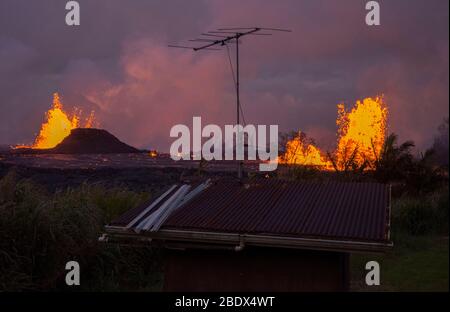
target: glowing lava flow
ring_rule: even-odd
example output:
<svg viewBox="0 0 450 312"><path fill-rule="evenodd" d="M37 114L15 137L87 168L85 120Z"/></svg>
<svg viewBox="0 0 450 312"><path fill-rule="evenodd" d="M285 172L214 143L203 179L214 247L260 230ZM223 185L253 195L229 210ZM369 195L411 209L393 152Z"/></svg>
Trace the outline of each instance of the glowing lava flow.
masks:
<svg viewBox="0 0 450 312"><path fill-rule="evenodd" d="M382 97L367 98L362 101L357 101L356 105L351 111L346 112L343 104L338 104L338 115L337 124L339 128L339 137L337 149L335 152L335 163L340 170L350 161L354 154L353 162L358 166L362 166L365 162L369 167L379 156L385 141L388 111Z"/></svg>
<svg viewBox="0 0 450 312"><path fill-rule="evenodd" d="M297 136L291 140L287 142L286 147L286 151L282 158L282 162L290 164L306 165L313 166L319 166L324 168L328 168L331 165L322 154L320 150L312 144L310 144L303 142L301 132L299 132Z"/></svg>
<svg viewBox="0 0 450 312"><path fill-rule="evenodd" d="M62 141L66 137L70 134L71 130L80 127L80 111L75 110L71 117L65 112L58 93L53 93L53 105L51 109L46 112L46 120L42 125L39 133L35 140L34 144L31 146L16 146L16 148L29 148L40 149L53 148ZM94 112L91 112L84 125L85 128L91 128L95 121Z"/></svg>
<svg viewBox="0 0 450 312"><path fill-rule="evenodd" d="M387 108L382 97L366 98L362 101L357 101L355 106L349 111L345 110L344 104L338 104L338 117L336 123L338 127L338 137L336 150L328 157L318 147L303 142L300 134L295 138L287 142L285 154L279 158L281 163L307 165L320 167L321 169L330 170L334 168L341 170L349 166L350 163L359 167L365 164L368 169L380 154L385 139L386 131L386 123L388 112Z"/></svg>

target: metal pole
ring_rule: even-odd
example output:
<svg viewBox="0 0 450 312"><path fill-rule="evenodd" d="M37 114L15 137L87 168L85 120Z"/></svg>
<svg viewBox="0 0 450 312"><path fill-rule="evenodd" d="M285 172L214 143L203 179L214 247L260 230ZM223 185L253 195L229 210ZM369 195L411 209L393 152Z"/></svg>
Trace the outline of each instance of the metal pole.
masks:
<svg viewBox="0 0 450 312"><path fill-rule="evenodd" d="M236 143L236 155L237 157L238 144L240 144L243 142L240 142L241 137L240 130L240 105L239 84L239 40L240 34L236 32L236 76L237 74L236 81L237 105L237 123L238 129ZM238 160L238 179L240 180L242 177L242 165L241 160ZM245 156L245 152L244 150L244 154Z"/></svg>
<svg viewBox="0 0 450 312"><path fill-rule="evenodd" d="M245 156L245 140L244 136L241 143L240 118L240 107L239 62L239 38L248 35L271 35L271 33L257 33L261 30L276 31L291 32L291 30L284 29L264 28L257 27L251 28L222 28L217 31L212 31L201 34L204 36L221 38L220 39L214 40L203 38L199 38L190 40L194 42L208 42L203 45L198 47L192 46L168 45L170 47L188 49L192 49L193 51L208 50L221 50L213 47L218 46L223 46L234 40L236 44L236 91L237 113L237 126L238 128L236 142L236 154L237 156L238 144L242 145L244 158ZM243 172L243 160L237 160L238 164L238 178L241 179Z"/></svg>

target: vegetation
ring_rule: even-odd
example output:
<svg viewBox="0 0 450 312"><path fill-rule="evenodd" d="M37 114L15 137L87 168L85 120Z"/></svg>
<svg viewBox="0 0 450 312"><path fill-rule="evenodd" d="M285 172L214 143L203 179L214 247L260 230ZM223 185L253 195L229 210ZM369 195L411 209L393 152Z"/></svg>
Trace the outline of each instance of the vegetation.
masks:
<svg viewBox="0 0 450 312"><path fill-rule="evenodd" d="M406 175L413 163L413 157L411 151L414 146L414 142L408 141L398 145L398 136L392 133L386 139L379 155L374 152L375 157L375 161L373 165L375 178L379 181L385 183L391 181L406 179Z"/></svg>
<svg viewBox="0 0 450 312"><path fill-rule="evenodd" d="M392 209L392 226L397 230L410 235L448 235L449 201L449 196L448 187L445 187L428 195L417 198L419 197L406 196L404 195L394 201Z"/></svg>
<svg viewBox="0 0 450 312"><path fill-rule="evenodd" d="M369 255L353 254L350 261L351 265L351 291L449 291L449 244L448 237L434 236L413 236L402 233L396 233L393 238L395 245L392 251L382 255ZM367 286L365 283L365 276L367 272L364 265L369 261L377 261L380 265L380 286Z"/></svg>
<svg viewBox="0 0 450 312"><path fill-rule="evenodd" d="M358 151L358 147L351 144L341 147L345 150L339 152L340 157L332 153L327 153L326 159L331 165L331 171L323 172L323 165L305 165L299 164L295 165L287 159L290 165L286 166L281 165L277 175L281 178L296 180L310 179L317 180L329 179L349 181L375 181L395 186L396 192L420 195L432 192L448 182L448 164L438 161L437 155L448 154L448 143L446 151L444 145L445 135L443 131L446 124L448 129L448 121L439 127L440 133L436 138L433 146L440 149L439 152L433 148L428 149L424 153L417 156L413 154L414 142L410 141L399 143L397 134L393 133L387 136L379 152L373 147L370 155L364 155ZM300 141L299 147L314 145L314 141L304 133L290 132L280 135L280 141L282 146L295 138ZM286 150L282 148L280 152L283 156L287 155ZM364 161L357 160L357 156L363 157ZM298 152L294 150L290 152L294 155Z"/></svg>
<svg viewBox="0 0 450 312"><path fill-rule="evenodd" d="M123 188L108 189L98 185L84 185L50 194L29 181L18 180L14 172L11 172L0 180L0 290L37 290L64 289L65 263L75 259L83 267L81 287L77 290L107 290L146 289L151 290L160 287L162 279L160 253L147 247L133 248L104 244L97 241L104 224L118 215L149 198L150 193L136 193Z"/></svg>
<svg viewBox="0 0 450 312"><path fill-rule="evenodd" d="M351 255L352 290L359 291L448 291L449 263L448 221L449 199L448 186L420 198L404 195L394 200L392 206L392 239L394 243L393 250L383 255ZM365 262L376 260L381 266L381 286L365 286Z"/></svg>
<svg viewBox="0 0 450 312"><path fill-rule="evenodd" d="M435 162L442 166L448 168L449 162L449 119L447 116L443 121L438 128L438 134L435 136L433 145L432 147L435 152Z"/></svg>
<svg viewBox="0 0 450 312"><path fill-rule="evenodd" d="M159 191L150 186L132 191L126 186L105 185L98 182L49 191L29 180L19 178L13 170L0 179L0 290L68 290L64 282L66 261L77 260L83 268L81 286L76 290L99 290L104 291L127 290L160 290L163 281L161 251L147 246L121 246L101 243L97 240L103 231L103 226L122 213L149 199ZM375 181L392 184L393 188L392 215L392 234L395 245L393 251L384 255L368 256L352 255L351 261L352 269L352 290L448 290L448 221L449 213L448 166L437 161L435 149L418 156L412 154L413 142L398 143L398 137L393 134L387 137L380 154L371 165L374 170L362 170L361 166L353 166L350 158L345 170L323 171L314 166L280 166L275 176L293 180L314 180ZM364 283L365 263L370 260L377 260L381 264L382 276L382 285L375 288L367 288ZM196 175L202 175L205 168L202 163ZM301 140L311 143L306 136ZM440 154L445 153L445 148L441 148ZM443 142L441 137L436 142Z"/></svg>

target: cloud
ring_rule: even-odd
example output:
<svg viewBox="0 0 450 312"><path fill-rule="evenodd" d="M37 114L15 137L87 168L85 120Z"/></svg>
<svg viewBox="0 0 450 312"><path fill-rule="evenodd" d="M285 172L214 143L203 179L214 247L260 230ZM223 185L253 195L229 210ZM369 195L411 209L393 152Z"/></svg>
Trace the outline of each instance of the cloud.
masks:
<svg viewBox="0 0 450 312"><path fill-rule="evenodd" d="M290 28L294 32L244 38L241 50L241 95L246 122L258 124L279 124L282 131L301 129L315 138L319 146L330 149L335 140L336 104L344 101L348 107L358 99L384 93L390 110L389 128L400 135L400 140L413 139L421 149L429 146L438 124L448 113L448 2L417 0L381 1L381 27L370 28L365 25L364 1L352 0L343 2L319 0L300 1L288 0L273 2L252 0L202 1L118 1L81 1L81 26L75 29L64 25L64 1L48 0L37 2L4 0L0 4L0 106L2 113L0 117L0 142L17 142L32 141L46 110L51 105L51 93L60 90L66 107L76 106L88 111L94 108L102 126L130 144L167 150L170 144L169 129L177 123L190 124L193 116L202 116L204 122L223 124L235 121L235 96L226 51L194 53L188 50L168 49L167 44L191 38L206 30L227 26L260 26Z"/></svg>
<svg viewBox="0 0 450 312"><path fill-rule="evenodd" d="M188 124L192 123L192 116L202 116L205 121L219 123L223 123L227 118L231 122L232 114L226 114L222 108L226 106L230 99L222 96L229 77L224 59L220 56L211 54L197 59L191 52L175 50L160 45L150 40L144 39L125 43L116 74L120 79L114 81L91 62L81 62L68 71L64 84L64 89L70 89L81 95L95 107L102 126L115 132L126 141L138 146L159 146L168 147L168 135L172 126L179 123Z"/></svg>

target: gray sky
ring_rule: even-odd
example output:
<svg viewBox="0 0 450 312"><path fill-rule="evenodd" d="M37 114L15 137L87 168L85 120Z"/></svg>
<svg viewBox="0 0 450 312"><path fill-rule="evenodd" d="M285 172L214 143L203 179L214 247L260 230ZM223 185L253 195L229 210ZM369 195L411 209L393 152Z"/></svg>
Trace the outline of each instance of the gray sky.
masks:
<svg viewBox="0 0 450 312"><path fill-rule="evenodd" d="M192 116L201 116L204 123L231 124L235 119L234 93L226 51L196 53L186 50L168 48L167 43L180 43L184 39L195 38L199 33L219 27L279 27L293 29L292 33L278 33L274 36L245 38L241 50L242 104L247 122L257 124L279 124L282 131L300 129L315 139L319 146L331 150L336 137L336 104L343 102L350 108L356 99L383 94L390 110L389 130L399 134L401 140L413 139L421 149L428 147L439 123L449 114L449 85L448 0L397 0L381 1L381 27L368 27L365 23L365 1L357 0L336 1L330 0L283 0L279 1L235 0L210 1L154 0L81 0L81 26L68 28L65 23L65 0L0 0L0 143L31 143L38 131L46 110L50 107L53 92L60 92L66 109L70 111L75 106L87 112L94 109L101 126L134 146L167 150L173 140L169 136L170 127L178 123L191 124Z"/></svg>

